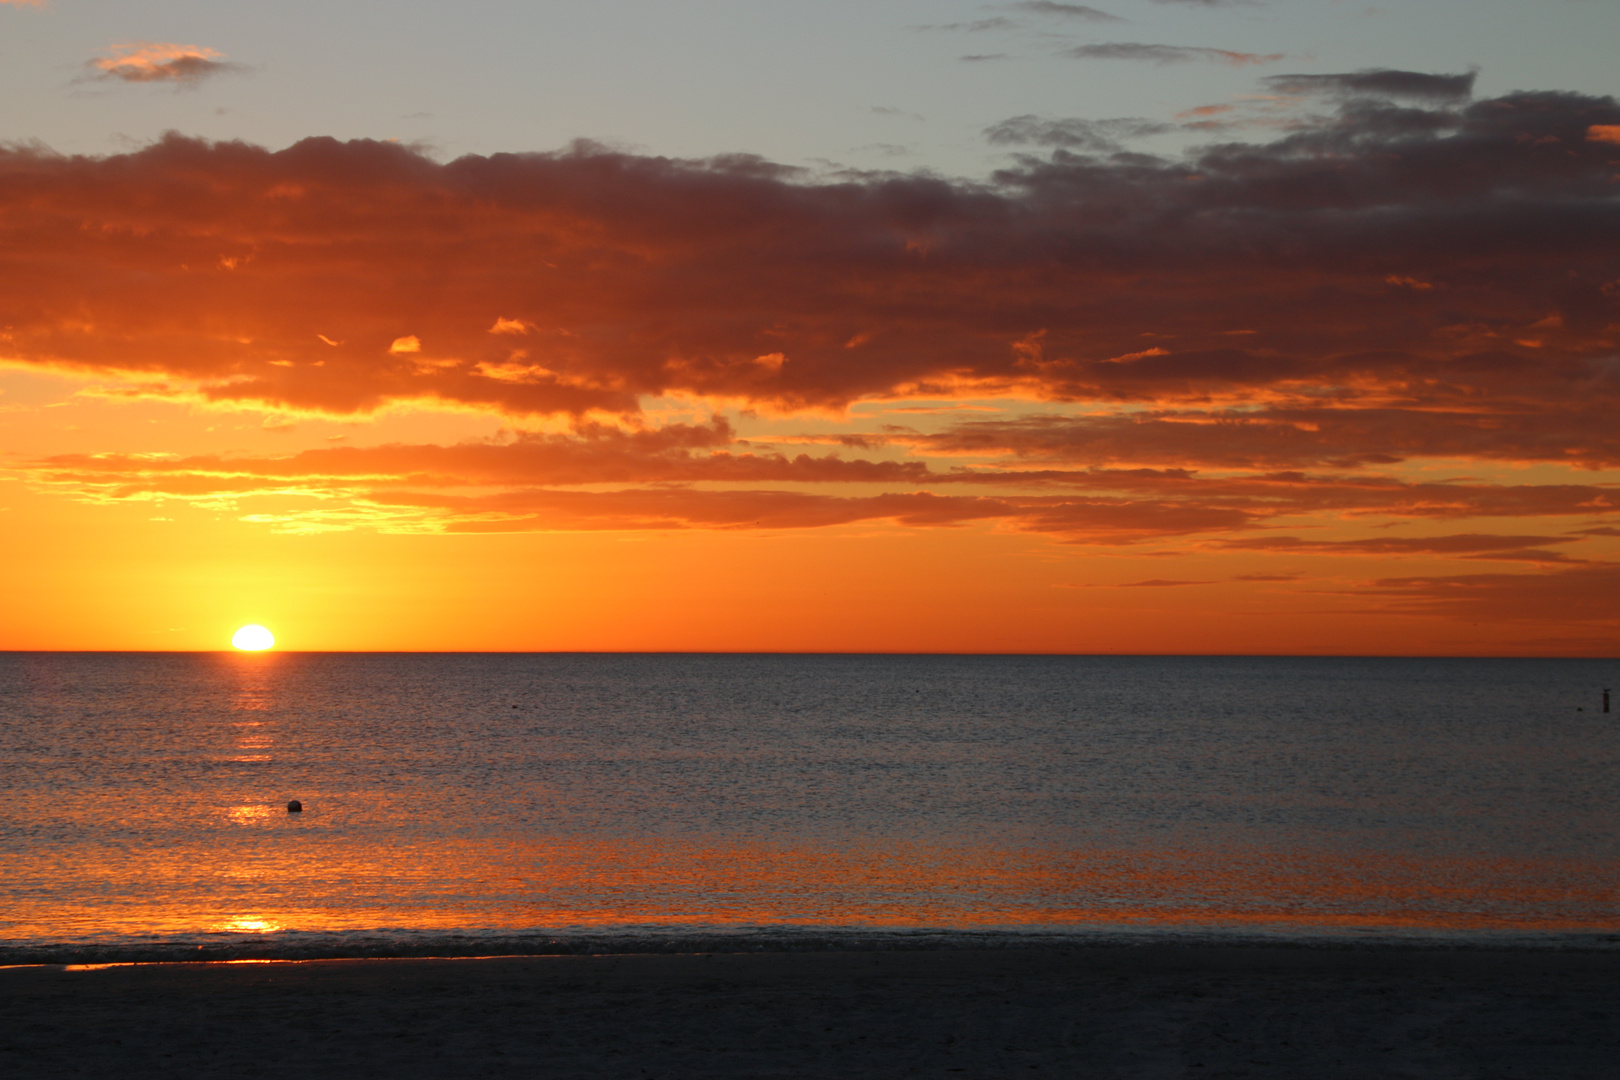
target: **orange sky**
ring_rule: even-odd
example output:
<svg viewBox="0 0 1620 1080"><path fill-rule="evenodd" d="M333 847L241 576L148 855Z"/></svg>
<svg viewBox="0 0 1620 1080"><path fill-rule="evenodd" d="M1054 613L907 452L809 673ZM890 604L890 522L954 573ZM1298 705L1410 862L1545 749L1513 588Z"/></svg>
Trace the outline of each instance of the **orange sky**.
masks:
<svg viewBox="0 0 1620 1080"><path fill-rule="evenodd" d="M283 151L179 139L107 158L69 158L21 146L0 154L0 649L215 649L243 622L267 624L287 649L726 650L1614 655L1620 643L1620 145L1613 99L1522 93L1488 102L1358 100L1306 116L1276 142L1216 147L1185 161L1052 154L977 183L889 173L816 177L745 157L691 163L584 146L565 153L434 160L391 143L308 140Z"/></svg>

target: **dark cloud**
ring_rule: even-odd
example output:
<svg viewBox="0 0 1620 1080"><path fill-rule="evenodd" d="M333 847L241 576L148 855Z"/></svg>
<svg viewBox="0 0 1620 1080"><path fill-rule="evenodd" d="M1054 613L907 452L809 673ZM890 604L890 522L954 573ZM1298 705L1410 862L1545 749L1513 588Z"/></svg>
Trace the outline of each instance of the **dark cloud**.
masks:
<svg viewBox="0 0 1620 1080"><path fill-rule="evenodd" d="M1262 81L1272 90L1279 93L1300 94L1361 95L1413 99L1434 103L1455 103L1465 101L1472 97L1476 73L1435 74L1389 69L1364 69L1353 73L1280 75L1267 77Z"/></svg>
<svg viewBox="0 0 1620 1080"><path fill-rule="evenodd" d="M986 19L964 22L957 22L942 24L926 24L914 26L909 29L920 31L967 32L979 32L1012 29L1018 24L1009 19L1000 16Z"/></svg>
<svg viewBox="0 0 1620 1080"><path fill-rule="evenodd" d="M1481 574L1387 578L1376 581L1369 592L1386 605L1414 612L1474 620L1540 622L1620 628L1620 614L1612 598L1620 594L1620 563L1601 563L1536 574Z"/></svg>
<svg viewBox="0 0 1620 1080"><path fill-rule="evenodd" d="M1009 6L1014 9L1034 14L1080 19L1097 22L1113 22L1126 21L1115 15L1086 5L1051 2L1051 0L1026 0Z"/></svg>
<svg viewBox="0 0 1620 1080"><path fill-rule="evenodd" d="M1153 135L1175 130L1174 125L1137 118L1119 118L1099 120L1070 119L1048 119L1032 115L1024 115L1003 120L985 129L984 134L988 141L997 145L1027 145L1057 147L1082 152L1112 153L1122 149L1124 140Z"/></svg>
<svg viewBox="0 0 1620 1080"><path fill-rule="evenodd" d="M1329 403L1315 406L1296 400L1217 409L1180 408L1078 417L1045 415L960 421L914 442L929 452L1003 454L1090 466L1187 464L1202 467L1257 469L1383 466L1418 457L1570 464L1588 468L1620 467L1620 435L1609 411L1613 387L1596 402L1583 397L1596 384L1591 368L1571 367L1561 387L1545 369L1508 364L1491 371L1446 371L1447 365L1414 364L1403 376L1406 400L1348 409ZM1169 395L1220 394L1219 371L1213 364L1203 375L1211 381L1196 386L1168 374L1158 390ZM1368 369L1340 370L1332 376L1347 381L1390 374L1373 357ZM1152 368L1140 371L1139 396L1154 397ZM1492 404L1470 406L1464 395L1493 394Z"/></svg>
<svg viewBox="0 0 1620 1080"><path fill-rule="evenodd" d="M1577 561L1562 553L1547 550L1545 545L1569 543L1574 538L1536 535L1458 534L1432 537L1375 537L1341 541L1318 541L1289 536L1248 538L1220 541L1221 548L1254 551L1283 552L1306 555L1388 556L1436 555L1465 558L1548 563Z"/></svg>
<svg viewBox="0 0 1620 1080"><path fill-rule="evenodd" d="M1077 46L1064 50L1063 55L1078 59L1098 59L1144 61L1160 65L1193 62L1212 62L1238 66L1265 64L1282 60L1286 54L1260 54L1209 47L1135 43L1101 43Z"/></svg>

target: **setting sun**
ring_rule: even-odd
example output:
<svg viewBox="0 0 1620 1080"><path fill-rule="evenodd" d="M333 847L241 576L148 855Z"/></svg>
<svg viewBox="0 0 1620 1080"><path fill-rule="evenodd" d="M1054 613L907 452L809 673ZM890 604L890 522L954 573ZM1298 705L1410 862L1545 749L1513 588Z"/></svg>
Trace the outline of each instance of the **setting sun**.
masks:
<svg viewBox="0 0 1620 1080"><path fill-rule="evenodd" d="M266 650L274 646L275 642L274 635L266 628L257 624L244 626L237 630L232 638L232 645L237 649L245 651L259 651Z"/></svg>

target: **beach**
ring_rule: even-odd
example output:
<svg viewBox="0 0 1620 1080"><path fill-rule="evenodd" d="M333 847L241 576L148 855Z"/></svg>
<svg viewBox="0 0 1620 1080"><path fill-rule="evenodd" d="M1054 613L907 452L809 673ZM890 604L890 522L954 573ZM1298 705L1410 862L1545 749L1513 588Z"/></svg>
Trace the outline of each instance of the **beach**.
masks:
<svg viewBox="0 0 1620 1080"><path fill-rule="evenodd" d="M1021 1077L1492 1078L1536 1080L1613 1077L1620 1054L1620 952L1369 947L1144 944L1029 949L578 956L129 965L79 969L55 965L0 969L0 1074L19 1076L149 1076L297 1078L529 1076L594 1077Z"/></svg>

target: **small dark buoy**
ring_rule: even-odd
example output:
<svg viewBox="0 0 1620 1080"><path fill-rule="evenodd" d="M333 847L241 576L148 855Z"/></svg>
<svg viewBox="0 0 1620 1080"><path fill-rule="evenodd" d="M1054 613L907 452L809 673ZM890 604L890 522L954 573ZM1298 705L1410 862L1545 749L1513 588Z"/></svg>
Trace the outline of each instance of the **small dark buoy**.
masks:
<svg viewBox="0 0 1620 1080"><path fill-rule="evenodd" d="M297 813L302 811L302 803L298 800L292 800L287 803L286 809L290 813Z"/></svg>

